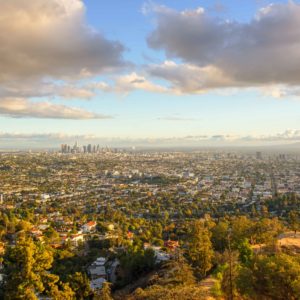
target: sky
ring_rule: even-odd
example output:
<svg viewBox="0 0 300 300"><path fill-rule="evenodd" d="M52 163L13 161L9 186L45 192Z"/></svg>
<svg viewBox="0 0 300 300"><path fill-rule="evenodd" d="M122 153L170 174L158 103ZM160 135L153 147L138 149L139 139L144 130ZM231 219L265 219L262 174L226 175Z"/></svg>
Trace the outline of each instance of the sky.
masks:
<svg viewBox="0 0 300 300"><path fill-rule="evenodd" d="M57 147L62 143L74 143L77 139L81 144L92 143L111 146L211 146L244 145L248 146L298 143L300 139L300 1L236 0L229 1L171 0L167 1L117 0L104 1L56 0L0 0L0 148L37 147Z"/></svg>

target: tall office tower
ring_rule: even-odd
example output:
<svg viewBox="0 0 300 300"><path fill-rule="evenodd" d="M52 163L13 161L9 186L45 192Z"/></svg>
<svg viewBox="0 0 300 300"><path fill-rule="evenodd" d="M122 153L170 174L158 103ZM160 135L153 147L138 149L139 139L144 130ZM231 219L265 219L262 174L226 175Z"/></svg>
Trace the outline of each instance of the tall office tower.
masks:
<svg viewBox="0 0 300 300"><path fill-rule="evenodd" d="M286 159L286 155L284 154L279 154L279 159L281 160L285 160Z"/></svg>
<svg viewBox="0 0 300 300"><path fill-rule="evenodd" d="M67 146L68 148L67 144L62 144L61 147L61 153L67 153Z"/></svg>
<svg viewBox="0 0 300 300"><path fill-rule="evenodd" d="M74 145L72 150L73 150L74 153L78 153L79 151L78 142L76 141Z"/></svg>
<svg viewBox="0 0 300 300"><path fill-rule="evenodd" d="M261 160L262 158L262 153L260 152L256 152L256 159Z"/></svg>
<svg viewBox="0 0 300 300"><path fill-rule="evenodd" d="M87 148L87 152L90 153L92 152L92 145L90 144L88 144Z"/></svg>
<svg viewBox="0 0 300 300"><path fill-rule="evenodd" d="M87 151L87 146L84 145L83 148L83 152L86 153Z"/></svg>
<svg viewBox="0 0 300 300"><path fill-rule="evenodd" d="M0 204L3 204L3 194L0 194Z"/></svg>

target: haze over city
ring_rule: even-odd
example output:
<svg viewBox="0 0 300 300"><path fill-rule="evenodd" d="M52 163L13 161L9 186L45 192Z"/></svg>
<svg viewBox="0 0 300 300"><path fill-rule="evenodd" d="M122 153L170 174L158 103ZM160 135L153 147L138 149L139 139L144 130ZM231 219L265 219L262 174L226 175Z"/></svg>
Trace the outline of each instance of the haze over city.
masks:
<svg viewBox="0 0 300 300"><path fill-rule="evenodd" d="M41 1L37 0L0 1L0 148L30 148L59 147L63 143L91 143L118 147L137 146L143 147L251 146L297 144L300 140L299 114L300 26L300 3L296 1L242 1L179 1L97 1L61 0Z"/></svg>

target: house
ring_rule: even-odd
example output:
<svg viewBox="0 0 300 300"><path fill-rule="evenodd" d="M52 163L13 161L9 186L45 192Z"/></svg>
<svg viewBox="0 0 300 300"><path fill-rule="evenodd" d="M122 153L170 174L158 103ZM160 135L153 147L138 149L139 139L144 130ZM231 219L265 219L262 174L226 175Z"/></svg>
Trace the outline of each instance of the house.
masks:
<svg viewBox="0 0 300 300"><path fill-rule="evenodd" d="M158 246L154 246L148 243L144 243L144 249L152 249L154 253L155 261L157 263L159 263L170 260L171 257L170 254L167 253L162 250L161 247Z"/></svg>
<svg viewBox="0 0 300 300"><path fill-rule="evenodd" d="M94 263L95 265L100 266L104 266L106 262L106 258L102 257L98 257Z"/></svg>
<svg viewBox="0 0 300 300"><path fill-rule="evenodd" d="M165 241L164 244L165 247L172 251L176 250L177 247L179 247L179 242L177 241L167 240L169 241Z"/></svg>
<svg viewBox="0 0 300 300"><path fill-rule="evenodd" d="M105 265L106 261L106 258L102 257L98 257L90 266L89 265L88 272L92 280L100 278L106 278L107 274L106 273Z"/></svg>
<svg viewBox="0 0 300 300"><path fill-rule="evenodd" d="M94 279L101 278L106 278L106 273L105 266L90 266L88 269L88 273L89 273L92 280Z"/></svg>
<svg viewBox="0 0 300 300"><path fill-rule="evenodd" d="M102 278L96 278L98 279L91 280L90 285L91 289L94 290L101 289L103 285L103 283L107 281L106 279Z"/></svg>
<svg viewBox="0 0 300 300"><path fill-rule="evenodd" d="M69 239L73 245L78 246L79 243L84 241L84 237L83 234L75 234L71 235L70 239Z"/></svg>
<svg viewBox="0 0 300 300"><path fill-rule="evenodd" d="M96 225L98 224L94 221L91 221L87 223L82 226L82 228L81 228L83 233L88 233L92 232L96 230Z"/></svg>
<svg viewBox="0 0 300 300"><path fill-rule="evenodd" d="M127 238L129 239L133 239L134 235L134 233L130 231L128 231L127 234Z"/></svg>

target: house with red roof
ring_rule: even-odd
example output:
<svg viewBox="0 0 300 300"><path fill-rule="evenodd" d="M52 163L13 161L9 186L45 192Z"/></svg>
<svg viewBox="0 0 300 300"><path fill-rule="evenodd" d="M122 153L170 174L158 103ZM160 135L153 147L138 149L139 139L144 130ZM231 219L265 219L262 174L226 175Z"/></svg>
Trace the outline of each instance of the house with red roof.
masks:
<svg viewBox="0 0 300 300"><path fill-rule="evenodd" d="M88 233L92 232L96 230L96 225L98 224L94 221L91 221L87 223L82 226L82 228L81 228L83 233Z"/></svg>

